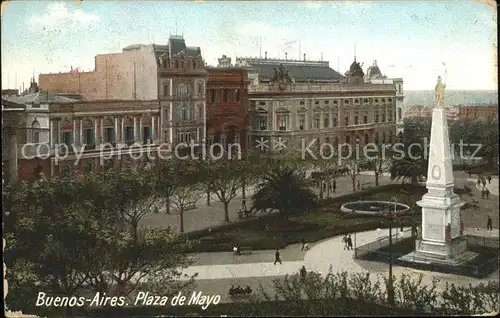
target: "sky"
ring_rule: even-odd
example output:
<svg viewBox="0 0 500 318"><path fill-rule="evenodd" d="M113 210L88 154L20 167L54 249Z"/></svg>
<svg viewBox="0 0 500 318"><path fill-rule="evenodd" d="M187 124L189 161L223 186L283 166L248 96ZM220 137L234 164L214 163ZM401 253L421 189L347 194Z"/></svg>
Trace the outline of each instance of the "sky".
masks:
<svg viewBox="0 0 500 318"><path fill-rule="evenodd" d="M263 56L267 50L268 57L283 58L288 52L288 59L302 59L305 52L308 59L329 61L332 68L344 73L356 56L357 61L362 62L364 70L376 60L382 72L389 77L402 77L406 90L422 90L433 89L437 76L446 74L447 88L459 90L497 90L496 7L468 0L426 1L379 1L146 1L74 1L70 2L40 1L7 1L2 3L1 37L2 69L2 89L11 88L28 87L32 74L67 72L74 66L86 71L94 69L94 57L98 54L119 52L130 44L166 44L171 34L183 35L188 46L200 46L206 63L216 66L218 57L225 54L234 59L238 56Z"/></svg>

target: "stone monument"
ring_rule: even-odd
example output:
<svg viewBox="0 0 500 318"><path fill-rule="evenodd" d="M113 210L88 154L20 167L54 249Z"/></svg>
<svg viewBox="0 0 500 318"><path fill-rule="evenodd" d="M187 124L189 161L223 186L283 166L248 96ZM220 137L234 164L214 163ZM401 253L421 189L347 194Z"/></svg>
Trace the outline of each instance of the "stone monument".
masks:
<svg viewBox="0 0 500 318"><path fill-rule="evenodd" d="M466 250L467 242L463 235L460 209L464 204L458 195L454 193L454 179L450 144L444 99L445 85L439 76L435 91L435 106L433 110L426 187L428 191L417 204L422 208L422 218L421 235L417 238L415 251L400 258L403 260L412 262L441 263L452 265L457 265L474 258L477 254Z"/></svg>

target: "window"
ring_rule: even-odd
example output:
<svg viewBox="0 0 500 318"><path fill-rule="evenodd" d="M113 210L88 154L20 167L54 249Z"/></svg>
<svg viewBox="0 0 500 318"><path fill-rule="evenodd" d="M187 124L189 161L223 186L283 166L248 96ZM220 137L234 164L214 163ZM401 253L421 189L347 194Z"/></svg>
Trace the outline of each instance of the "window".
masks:
<svg viewBox="0 0 500 318"><path fill-rule="evenodd" d="M364 103L368 103L368 99L366 97L363 101Z"/></svg>
<svg viewBox="0 0 500 318"><path fill-rule="evenodd" d="M319 105L319 101L315 101L315 105Z"/></svg>
<svg viewBox="0 0 500 318"><path fill-rule="evenodd" d="M204 92L203 86L203 82L200 81L197 83L198 91L197 93L199 94L203 94Z"/></svg>
<svg viewBox="0 0 500 318"><path fill-rule="evenodd" d="M72 138L71 132L65 131L63 132L62 133L62 142L71 148Z"/></svg>
<svg viewBox="0 0 500 318"><path fill-rule="evenodd" d="M385 103L385 99L383 97L381 100L382 103Z"/></svg>
<svg viewBox="0 0 500 318"><path fill-rule="evenodd" d="M164 96L170 96L169 86L168 84L164 84L163 86L164 92Z"/></svg>
<svg viewBox="0 0 500 318"><path fill-rule="evenodd" d="M179 64L178 61L175 61L175 68L179 68Z"/></svg>
<svg viewBox="0 0 500 318"><path fill-rule="evenodd" d="M179 84L177 90L177 94L180 95L184 95L188 94L188 86L185 84Z"/></svg>
<svg viewBox="0 0 500 318"><path fill-rule="evenodd" d="M110 127L106 127L105 129L104 127L104 140L106 143L110 143L114 142L114 128Z"/></svg>
<svg viewBox="0 0 500 318"><path fill-rule="evenodd" d="M399 84L397 87L398 94L401 94L402 92L402 86Z"/></svg>
<svg viewBox="0 0 500 318"><path fill-rule="evenodd" d="M288 124L288 116L286 115L279 115L277 119L278 119L279 130L287 130Z"/></svg>
<svg viewBox="0 0 500 318"><path fill-rule="evenodd" d="M33 131L32 142L36 144L36 143L40 143L40 132L36 131Z"/></svg>
<svg viewBox="0 0 500 318"><path fill-rule="evenodd" d="M302 114L299 118L299 130L304 130L305 128L305 116L303 115Z"/></svg>
<svg viewBox="0 0 500 318"><path fill-rule="evenodd" d="M240 89L236 89L235 92L235 100L236 102L240 102Z"/></svg>
<svg viewBox="0 0 500 318"><path fill-rule="evenodd" d="M151 128L148 126L144 126L143 129L143 144L147 144L148 142L148 141L152 140L151 132Z"/></svg>
<svg viewBox="0 0 500 318"><path fill-rule="evenodd" d="M388 101L390 104L392 102L392 98L389 98Z"/></svg>
<svg viewBox="0 0 500 318"><path fill-rule="evenodd" d="M189 116L189 112L188 108L184 105L183 104L181 111L181 119L182 121L186 121L190 119Z"/></svg>
<svg viewBox="0 0 500 318"><path fill-rule="evenodd" d="M125 141L130 142L130 141L134 141L134 130L132 126L126 126L124 127L125 133Z"/></svg>
<svg viewBox="0 0 500 318"><path fill-rule="evenodd" d="M363 122L364 124L368 124L368 118L367 114L364 114L363 118Z"/></svg>
<svg viewBox="0 0 500 318"><path fill-rule="evenodd" d="M401 120L402 118L402 109L400 108L398 108L398 120Z"/></svg>
<svg viewBox="0 0 500 318"><path fill-rule="evenodd" d="M344 99L344 104L349 104L349 100L347 98L345 101Z"/></svg>
<svg viewBox="0 0 500 318"><path fill-rule="evenodd" d="M90 128L88 128L84 130L83 139L83 143L87 145L91 145L95 143L94 137L95 139L94 129Z"/></svg>
<svg viewBox="0 0 500 318"><path fill-rule="evenodd" d="M382 122L384 122L386 121L385 118L386 120L385 113L382 113Z"/></svg>
<svg viewBox="0 0 500 318"><path fill-rule="evenodd" d="M229 90L225 89L223 91L223 102L226 103L228 102L228 91Z"/></svg>
<svg viewBox="0 0 500 318"><path fill-rule="evenodd" d="M61 168L61 177L66 178L70 178L72 173L71 168L69 165L63 165Z"/></svg>
<svg viewBox="0 0 500 318"><path fill-rule="evenodd" d="M336 101L335 99L333 102L334 105L337 105L338 103L337 99Z"/></svg>
<svg viewBox="0 0 500 318"><path fill-rule="evenodd" d="M304 101L300 101L300 105L305 105L305 102Z"/></svg>
<svg viewBox="0 0 500 318"><path fill-rule="evenodd" d="M335 127L339 124L338 123L337 117L334 117L332 121L333 123L333 127Z"/></svg>
<svg viewBox="0 0 500 318"><path fill-rule="evenodd" d="M359 104L359 99L355 99L354 103L355 101L355 104Z"/></svg>
<svg viewBox="0 0 500 318"><path fill-rule="evenodd" d="M325 104L329 104L329 100L325 100L324 103Z"/></svg>
<svg viewBox="0 0 500 318"><path fill-rule="evenodd" d="M259 118L259 129L262 130L267 130L267 118L263 116L262 116L260 117Z"/></svg>
<svg viewBox="0 0 500 318"><path fill-rule="evenodd" d="M39 131L40 127L40 123L35 119L32 124L32 143L39 143L40 141L40 133Z"/></svg>
<svg viewBox="0 0 500 318"><path fill-rule="evenodd" d="M345 116L345 126L348 126L349 124L349 116Z"/></svg>
<svg viewBox="0 0 500 318"><path fill-rule="evenodd" d="M329 114L325 114L324 117L324 128L329 128L330 125Z"/></svg>
<svg viewBox="0 0 500 318"><path fill-rule="evenodd" d="M377 98L374 100L376 104L377 102L378 104L378 99Z"/></svg>
<svg viewBox="0 0 500 318"><path fill-rule="evenodd" d="M210 90L211 94L211 99L212 103L216 103L216 93L215 89L212 89Z"/></svg>
<svg viewBox="0 0 500 318"><path fill-rule="evenodd" d="M266 102L261 101L260 103L259 101L259 105L262 106L266 106Z"/></svg>
<svg viewBox="0 0 500 318"><path fill-rule="evenodd" d="M316 117L315 119L314 117L314 127L315 129L319 129L320 127L320 118Z"/></svg>
<svg viewBox="0 0 500 318"><path fill-rule="evenodd" d="M377 111L375 114L375 122L378 123L379 121L379 114Z"/></svg>
<svg viewBox="0 0 500 318"><path fill-rule="evenodd" d="M389 112L388 115L388 122L391 122L392 120L392 112Z"/></svg>
<svg viewBox="0 0 500 318"><path fill-rule="evenodd" d="M354 117L354 125L358 125L359 123L359 116L356 114Z"/></svg>
<svg viewBox="0 0 500 318"><path fill-rule="evenodd" d="M181 68L184 68L184 61L181 61Z"/></svg>

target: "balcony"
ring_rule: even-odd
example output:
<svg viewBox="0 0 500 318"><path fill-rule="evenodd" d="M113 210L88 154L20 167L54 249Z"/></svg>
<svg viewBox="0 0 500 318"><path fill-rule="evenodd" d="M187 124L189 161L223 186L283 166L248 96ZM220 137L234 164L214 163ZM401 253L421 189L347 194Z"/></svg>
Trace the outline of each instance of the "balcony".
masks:
<svg viewBox="0 0 500 318"><path fill-rule="evenodd" d="M363 124L344 126L343 129L345 131L357 131L369 129L373 129L377 126L376 125L375 123L369 123L367 124Z"/></svg>

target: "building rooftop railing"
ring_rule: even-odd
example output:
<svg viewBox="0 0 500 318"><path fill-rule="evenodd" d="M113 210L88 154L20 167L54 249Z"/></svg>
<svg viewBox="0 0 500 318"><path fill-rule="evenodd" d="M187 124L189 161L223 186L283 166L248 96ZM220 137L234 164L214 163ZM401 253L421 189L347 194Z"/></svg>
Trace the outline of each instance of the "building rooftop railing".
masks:
<svg viewBox="0 0 500 318"><path fill-rule="evenodd" d="M333 84L317 84L298 83L289 86L285 91L298 92L320 91L325 92L339 92L362 91L369 91L388 90L395 91L394 86L389 84L379 84L357 85L350 85L337 83ZM259 85L249 85L249 92L279 92L278 88L276 87L273 88L266 84Z"/></svg>

